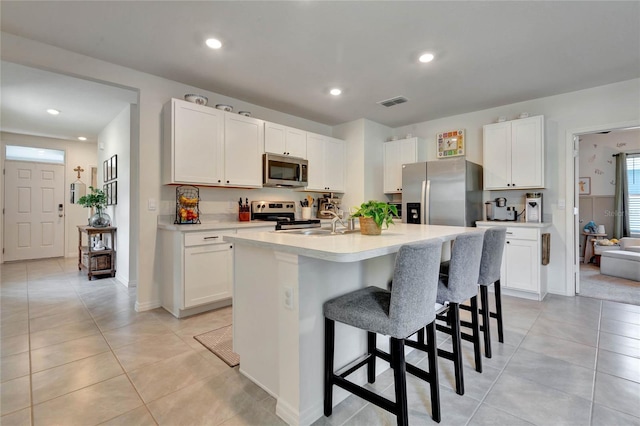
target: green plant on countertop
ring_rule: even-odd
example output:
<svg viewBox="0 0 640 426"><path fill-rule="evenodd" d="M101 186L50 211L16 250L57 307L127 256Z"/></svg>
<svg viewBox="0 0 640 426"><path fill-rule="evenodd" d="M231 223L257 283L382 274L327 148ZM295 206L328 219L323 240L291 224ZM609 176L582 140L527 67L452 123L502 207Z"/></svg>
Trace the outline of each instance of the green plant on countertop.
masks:
<svg viewBox="0 0 640 426"><path fill-rule="evenodd" d="M396 206L387 203L374 200L369 201L361 204L354 213L351 214L351 217L372 217L377 226L381 228L383 224L388 228L389 224L394 224L393 217L398 215Z"/></svg>
<svg viewBox="0 0 640 426"><path fill-rule="evenodd" d="M91 193L83 196L78 199L77 203L81 205L86 208L91 208L95 207L97 212L100 213L106 208L107 202L107 198L105 193L102 189L97 189L91 186L89 186Z"/></svg>

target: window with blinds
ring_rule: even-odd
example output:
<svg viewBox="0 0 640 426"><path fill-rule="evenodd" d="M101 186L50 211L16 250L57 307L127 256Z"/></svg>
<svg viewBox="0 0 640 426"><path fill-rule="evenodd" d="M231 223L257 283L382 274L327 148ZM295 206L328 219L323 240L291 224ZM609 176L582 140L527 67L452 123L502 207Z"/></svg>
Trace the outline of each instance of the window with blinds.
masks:
<svg viewBox="0 0 640 426"><path fill-rule="evenodd" d="M640 237L640 154L628 154L626 159L629 197L629 217L631 236Z"/></svg>

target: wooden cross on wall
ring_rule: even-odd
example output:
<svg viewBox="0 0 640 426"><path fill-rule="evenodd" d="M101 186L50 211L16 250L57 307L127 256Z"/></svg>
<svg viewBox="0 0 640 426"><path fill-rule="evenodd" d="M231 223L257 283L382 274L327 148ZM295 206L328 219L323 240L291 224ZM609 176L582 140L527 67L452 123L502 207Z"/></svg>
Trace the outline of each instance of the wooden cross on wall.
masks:
<svg viewBox="0 0 640 426"><path fill-rule="evenodd" d="M81 177L80 173L84 171L84 169L80 167L82 166L78 166L72 170L75 171L76 171L78 175L77 178L80 179Z"/></svg>

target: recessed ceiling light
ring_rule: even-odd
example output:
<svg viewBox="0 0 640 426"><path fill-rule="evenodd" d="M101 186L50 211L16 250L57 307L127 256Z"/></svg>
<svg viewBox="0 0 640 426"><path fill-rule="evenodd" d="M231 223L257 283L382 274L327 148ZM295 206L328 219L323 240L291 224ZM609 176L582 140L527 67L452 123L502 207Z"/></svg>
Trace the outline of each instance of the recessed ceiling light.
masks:
<svg viewBox="0 0 640 426"><path fill-rule="evenodd" d="M52 115L57 115L61 112L55 109L47 109L47 112Z"/></svg>
<svg viewBox="0 0 640 426"><path fill-rule="evenodd" d="M338 88L334 88L330 90L330 94L334 96L339 96L342 92L342 90Z"/></svg>
<svg viewBox="0 0 640 426"><path fill-rule="evenodd" d="M209 38L211 39L207 39L206 42L205 42L208 47L212 49L218 49L222 47L222 43L220 40L213 38Z"/></svg>
<svg viewBox="0 0 640 426"><path fill-rule="evenodd" d="M82 141L86 141L88 139L85 137L81 136L77 138Z"/></svg>
<svg viewBox="0 0 640 426"><path fill-rule="evenodd" d="M434 55L430 53L424 53L419 57L419 61L422 63L426 63L430 62L434 59Z"/></svg>

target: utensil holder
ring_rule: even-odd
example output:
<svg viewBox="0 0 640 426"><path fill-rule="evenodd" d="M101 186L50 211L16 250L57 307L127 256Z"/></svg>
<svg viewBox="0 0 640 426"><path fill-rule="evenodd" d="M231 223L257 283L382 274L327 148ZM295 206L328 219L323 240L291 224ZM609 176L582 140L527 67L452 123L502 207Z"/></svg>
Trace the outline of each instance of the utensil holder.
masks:
<svg viewBox="0 0 640 426"><path fill-rule="evenodd" d="M303 220L307 220L311 219L311 207L302 207L301 210L301 217Z"/></svg>
<svg viewBox="0 0 640 426"><path fill-rule="evenodd" d="M250 208L248 206L246 207L242 206L240 207L239 208L239 221L250 221L251 216L250 212Z"/></svg>

